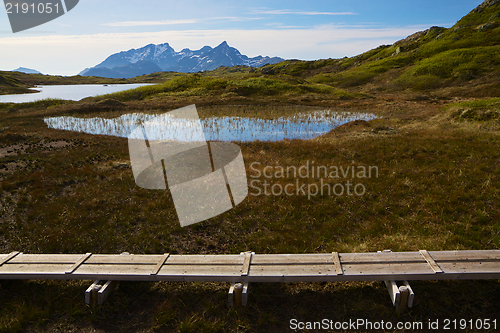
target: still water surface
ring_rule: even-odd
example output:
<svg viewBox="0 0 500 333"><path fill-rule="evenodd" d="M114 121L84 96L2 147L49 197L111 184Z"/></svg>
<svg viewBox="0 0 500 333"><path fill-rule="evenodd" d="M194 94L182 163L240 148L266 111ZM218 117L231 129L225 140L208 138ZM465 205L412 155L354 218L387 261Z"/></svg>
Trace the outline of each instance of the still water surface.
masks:
<svg viewBox="0 0 500 333"><path fill-rule="evenodd" d="M143 86L149 84L117 84L103 85L89 84L87 85L56 85L38 86L35 88L29 88L35 91L40 91L37 93L11 95L0 95L0 102L21 103L32 102L48 98L69 100L78 101L84 98L127 90Z"/></svg>
<svg viewBox="0 0 500 333"><path fill-rule="evenodd" d="M371 120L376 118L375 114L356 112L339 112L328 110L319 110L310 112L299 113L293 116L268 119L237 117L213 117L200 120L205 134L205 139L209 141L232 141L247 142L259 140L264 141L277 141L287 139L310 139L322 135L339 126L355 120ZM117 118L90 118L60 117L52 117L43 119L49 128L81 132L97 135L106 135L122 137L128 137L139 124L158 118L158 115L150 114L133 113L123 115ZM148 131L148 140L167 140L192 141L192 128L196 125L192 119L185 119L161 117L162 121L158 125L156 130Z"/></svg>

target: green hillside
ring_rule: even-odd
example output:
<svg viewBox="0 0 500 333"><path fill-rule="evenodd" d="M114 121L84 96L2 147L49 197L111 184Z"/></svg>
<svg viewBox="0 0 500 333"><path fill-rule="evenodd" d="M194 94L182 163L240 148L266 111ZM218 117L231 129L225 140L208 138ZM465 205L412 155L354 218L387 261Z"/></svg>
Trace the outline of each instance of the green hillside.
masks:
<svg viewBox="0 0 500 333"><path fill-rule="evenodd" d="M458 88L467 85L473 89L464 91L451 91L452 94L487 95L498 95L500 88L498 77L500 73L500 2L496 0L487 0L460 20L451 28L432 27L427 30L416 33L392 45L384 45L352 58L320 60L316 61L288 61L258 69L261 73L269 75L283 75L300 77L311 83L319 83L342 88L355 88L371 91L412 89L417 91L453 87Z"/></svg>
<svg viewBox="0 0 500 333"><path fill-rule="evenodd" d="M328 100L340 100L364 97L378 92L427 91L446 96L473 97L490 97L500 95L500 83L498 79L500 72L500 2L496 0L487 0L450 28L434 27L414 34L391 45L383 45L354 57L339 59L326 59L314 61L289 60L257 69L243 66L231 67L222 67L213 71L191 74L169 72L155 73L126 80L76 76L64 77L6 72L0 72L0 94L26 92L26 88L38 84L126 83L143 82L165 84L152 88L143 88L130 94L121 94L113 97L123 101L158 97L187 96L210 96L216 98L230 99L277 96L315 101Z"/></svg>
<svg viewBox="0 0 500 333"><path fill-rule="evenodd" d="M27 85L19 81L19 80L12 76L7 74L7 72L0 72L0 94L8 94L29 93L28 85Z"/></svg>
<svg viewBox="0 0 500 333"><path fill-rule="evenodd" d="M414 34L391 45L383 45L355 57L339 59L326 59L314 61L289 60L276 64L253 69L243 67L235 68L221 68L214 71L194 74L168 73L156 73L135 78L147 82L163 82L153 87L146 87L105 97L123 101L188 97L196 96L205 100L217 101L240 100L287 100L296 103L300 102L317 103L369 98L381 92L391 93L405 91L412 93L430 92L445 97L492 97L500 95L500 83L498 79L500 72L500 2L496 0L487 0L460 20L452 28L433 27Z"/></svg>
<svg viewBox="0 0 500 333"><path fill-rule="evenodd" d="M128 83L141 82L140 77L128 80L122 79L113 79L94 77L70 76L72 77L55 76L40 74L29 74L18 72L0 71L0 95L9 94L19 94L33 92L27 88L33 87L36 85L61 85L84 84L111 84ZM145 82L156 82L154 77Z"/></svg>

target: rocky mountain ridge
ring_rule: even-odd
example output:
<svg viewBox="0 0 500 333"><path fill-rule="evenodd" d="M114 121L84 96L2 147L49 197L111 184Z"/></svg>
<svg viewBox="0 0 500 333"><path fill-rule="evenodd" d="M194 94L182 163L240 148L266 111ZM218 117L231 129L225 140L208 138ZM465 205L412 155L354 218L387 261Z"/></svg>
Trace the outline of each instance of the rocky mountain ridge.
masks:
<svg viewBox="0 0 500 333"><path fill-rule="evenodd" d="M163 71L170 71L188 73L193 72L210 71L222 66L231 67L241 65L252 67L260 67L267 64L274 64L285 60L278 57L259 56L251 58L240 53L237 49L230 46L225 41L216 47L205 46L199 50L191 50L186 48L179 52L177 52L167 43L157 45L150 44L138 49L133 49L114 54L110 56L102 62L94 67L86 69L79 74L83 76L99 76L113 78L128 78Z"/></svg>

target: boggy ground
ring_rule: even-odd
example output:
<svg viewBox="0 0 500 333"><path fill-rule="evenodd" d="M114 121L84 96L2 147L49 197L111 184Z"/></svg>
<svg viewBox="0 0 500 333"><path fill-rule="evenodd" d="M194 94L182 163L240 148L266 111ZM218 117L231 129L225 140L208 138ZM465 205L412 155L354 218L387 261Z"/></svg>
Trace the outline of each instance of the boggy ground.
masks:
<svg viewBox="0 0 500 333"><path fill-rule="evenodd" d="M0 108L0 175L1 187L0 254L16 250L28 253L203 253L232 254L250 250L259 253L291 253L364 252L390 249L394 251L498 249L500 242L499 208L500 198L500 123L497 118L498 100L477 102L410 93L386 94L363 98L329 101L294 99L217 100L195 96L143 101L89 101L70 103L55 101ZM289 332L292 318L304 321L367 319L373 321L411 322L432 320L492 318L498 321L500 289L499 281L411 282L416 295L414 308L399 317L395 314L383 283L307 283L251 285L249 305L242 309L230 309L227 304L228 285L223 283L123 283L99 309L93 311L84 304L83 292L91 282L27 281L0 281L0 332L147 332ZM179 226L169 192L144 190L135 185L130 166L126 139L47 129L43 117L58 115L89 116L170 110L196 103L201 117L225 114L278 117L293 111L281 106L299 103L346 110L365 110L377 114L381 119L349 123L313 140L240 143L250 180L264 181L255 170L267 166L301 166L309 162L319 166L377 166L379 177L324 179L331 184L350 182L364 184L365 195L268 196L251 194L233 210L204 222L185 228ZM269 182L283 186L297 179L272 177ZM318 177L299 180L309 184L320 182Z"/></svg>

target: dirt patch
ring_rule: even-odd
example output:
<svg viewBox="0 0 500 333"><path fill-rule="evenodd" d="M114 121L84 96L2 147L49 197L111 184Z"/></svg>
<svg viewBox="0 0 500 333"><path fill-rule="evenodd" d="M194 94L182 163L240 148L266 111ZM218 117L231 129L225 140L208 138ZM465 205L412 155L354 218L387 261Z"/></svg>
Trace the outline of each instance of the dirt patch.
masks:
<svg viewBox="0 0 500 333"><path fill-rule="evenodd" d="M24 162L18 161L11 161L13 162L3 163L0 162L0 175L12 173L27 166L28 165Z"/></svg>
<svg viewBox="0 0 500 333"><path fill-rule="evenodd" d="M16 156L19 154L23 155L28 153L32 151L51 149L58 149L66 147L71 145L71 143L67 141L63 140L48 142L42 141L37 144L19 144L8 146L9 147L0 148L0 158L12 156Z"/></svg>
<svg viewBox="0 0 500 333"><path fill-rule="evenodd" d="M376 126L376 127L372 129L372 133L379 134L384 134L386 135L395 134L399 131L391 127L382 125L380 126Z"/></svg>

